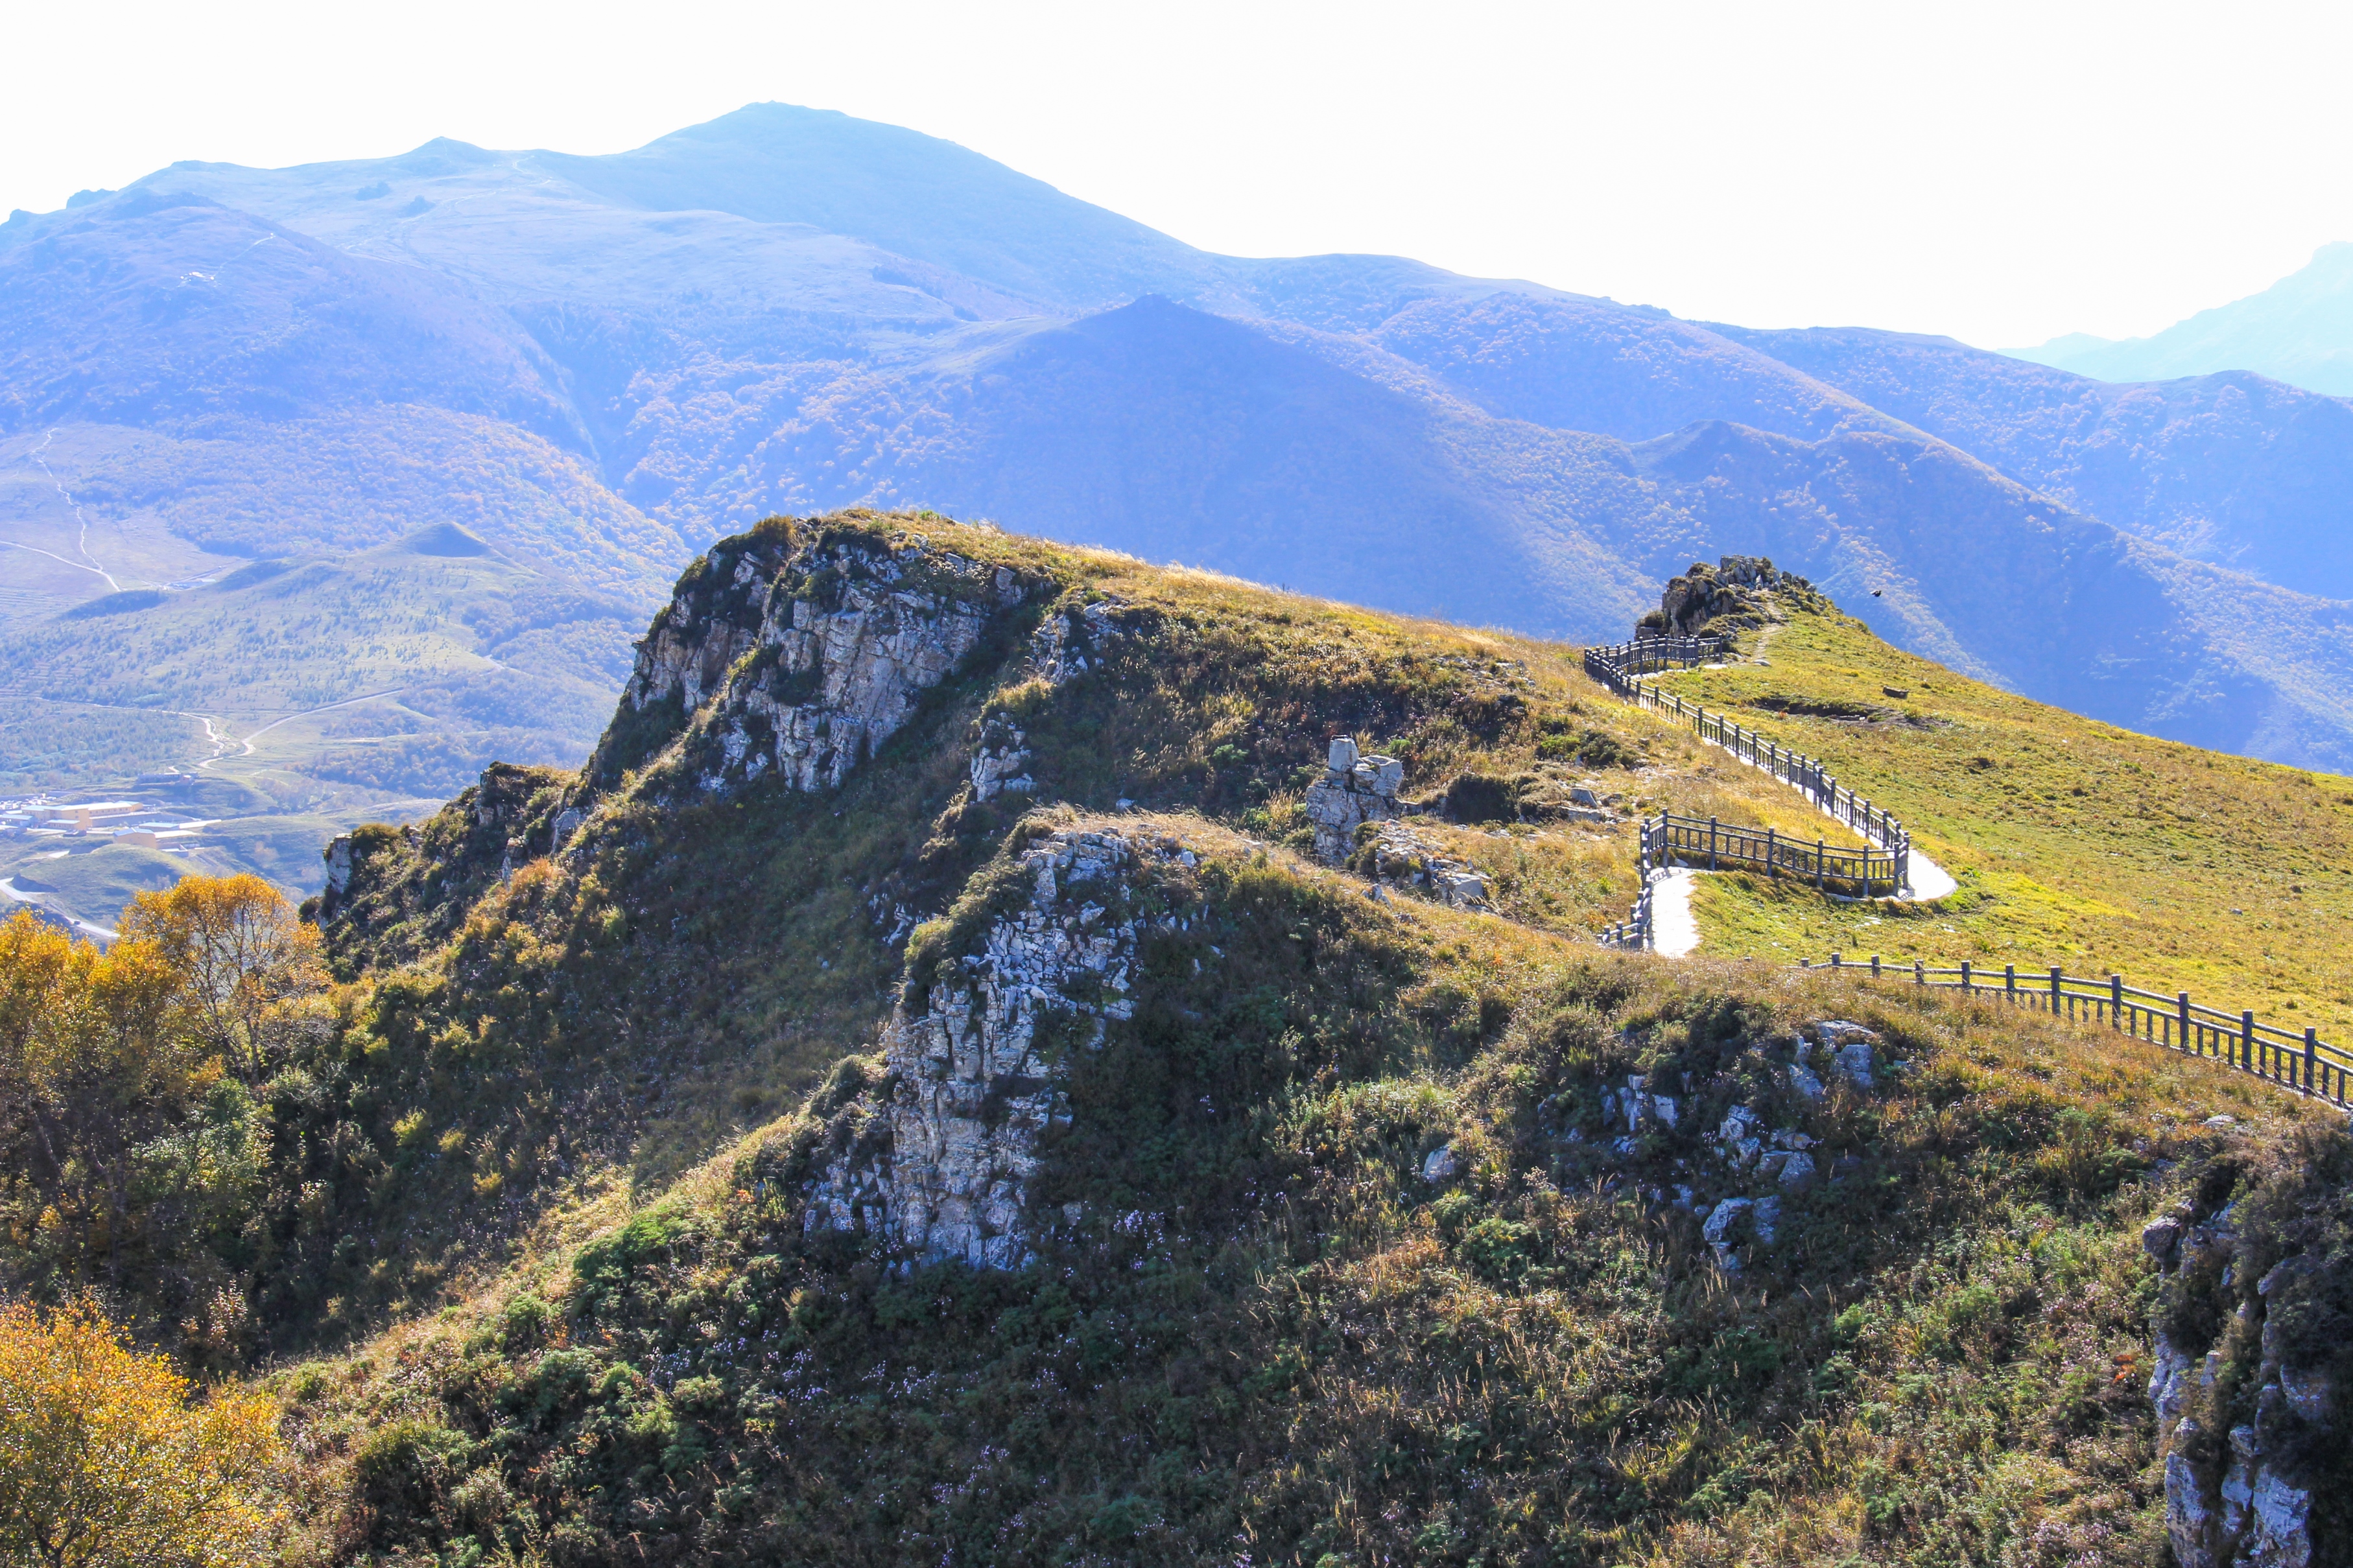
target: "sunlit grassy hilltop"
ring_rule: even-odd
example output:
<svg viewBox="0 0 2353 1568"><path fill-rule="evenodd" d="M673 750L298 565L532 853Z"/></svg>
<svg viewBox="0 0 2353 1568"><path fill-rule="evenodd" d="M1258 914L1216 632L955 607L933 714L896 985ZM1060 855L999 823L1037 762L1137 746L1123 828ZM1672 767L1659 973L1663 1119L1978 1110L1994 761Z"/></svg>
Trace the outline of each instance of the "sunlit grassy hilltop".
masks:
<svg viewBox="0 0 2353 1568"><path fill-rule="evenodd" d="M1894 810L1961 884L1960 892L1928 907L1841 904L1746 877L1705 878L1695 899L1705 952L1791 960L1841 952L1942 963L2062 965L2072 974L2122 973L2129 983L2290 1022L2317 1023L2333 1038L2353 1032L2353 955L2344 939L2353 902L2353 780L2202 751L2132 733L2010 694L1889 646L1847 616L1800 612L1746 644L1745 662L1665 677L1662 685L1828 763L1844 784Z"/></svg>
<svg viewBox="0 0 2353 1568"><path fill-rule="evenodd" d="M2274 1357L2353 1390L2353 1150L2338 1111L2207 1061L1985 999L1754 963L1893 929L1957 942L2046 931L2084 946L2144 929L2187 949L2195 921L2136 928L2060 755L2026 811L2008 804L2051 726L2192 786L2223 772L2319 797L2294 775L2155 746L1973 688L1886 651L1835 615L1793 615L1752 666L1684 679L1757 686L1759 717L1911 817L1965 887L1923 910L1704 879L1699 956L1604 952L1591 938L1633 899L1637 816L1662 807L1831 837L1798 794L1603 691L1566 647L1390 616L914 513L763 522L698 560L640 647L639 685L584 771L501 766L420 827L355 833L347 880L317 908L332 975L253 1094L225 1097L251 1160L205 1229L163 1232L115 1296L145 1333L171 1337L194 1276L221 1281L212 1352L279 1394L297 1452L289 1563L364 1564L1141 1563L1340 1568L1814 1563L2116 1568L2162 1560L2167 1455L2146 1394L2158 1338L2217 1374L2189 1394L2202 1445L2177 1449L2219 1486L2224 1432L2263 1423L2267 1465L2332 1508L2353 1496L2353 1449L2281 1422L2261 1393ZM787 658L813 617L848 646L888 598L898 648L966 614L975 639L835 781L800 788L759 692L815 705L827 689ZM1302 796L1343 734L1403 760L1408 832L1491 878L1490 908L1463 907L1318 858ZM61 1296L85 1282L71 1233L25 1187L0 1246L11 1289ZM2159 1275L2141 1238L2158 1214L2211 1223L2230 1204L2238 1251ZM1902 710L1876 688L1909 682L1922 728L1842 729L1771 715L1790 703ZM1832 748L1918 736L1931 746L1907 788ZM2179 822L2165 853L2221 860L2215 828ZM936 1243L926 1220L986 1195L967 1239Z"/></svg>

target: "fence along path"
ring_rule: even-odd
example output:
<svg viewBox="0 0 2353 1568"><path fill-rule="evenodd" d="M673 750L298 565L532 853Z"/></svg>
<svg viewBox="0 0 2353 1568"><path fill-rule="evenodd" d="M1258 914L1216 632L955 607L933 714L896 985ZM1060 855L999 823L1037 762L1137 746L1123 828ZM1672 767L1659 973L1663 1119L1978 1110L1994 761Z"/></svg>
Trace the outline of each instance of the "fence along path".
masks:
<svg viewBox="0 0 2353 1568"><path fill-rule="evenodd" d="M1641 822L1641 866L1646 881L1649 870L1679 863L1715 871L1726 868L1760 870L1773 876L1792 875L1827 891L1832 887L1864 897L1895 896L1903 887L1905 857L1899 851L1831 847L1820 838L1810 844L1767 828L1757 828L1675 815L1662 809L1656 819Z"/></svg>
<svg viewBox="0 0 2353 1568"><path fill-rule="evenodd" d="M1725 833L1746 835L1737 862L1742 868L1806 876L1826 888L1831 879L1872 891L1883 881L1897 895L1910 883L1913 849L1909 833L1894 816L1839 784L1824 764L1675 694L1663 694L1640 679L1643 675L1704 665L1730 650L1728 637L1687 636L1649 638L1585 649L1585 672L1623 699L1689 725L1698 736L1799 790L1815 805L1885 853L1886 858L1780 838L1769 830L1734 828L1662 813L1659 823L1643 825L1641 893L1628 919L1599 932L1600 944L1626 951L1647 950L1653 939L1651 872L1674 861L1697 865L1703 838L1713 841L1712 870L1725 859Z"/></svg>
<svg viewBox="0 0 2353 1568"><path fill-rule="evenodd" d="M1625 700L1690 726L1702 740L1722 746L1738 758L1803 792L1816 806L1895 858L1898 886L1909 882L1911 836L1893 815L1839 784L1823 763L1790 750L1724 716L1645 684L1640 676L1704 665L1730 649L1729 637L1676 637L1586 648L1582 661L1587 673Z"/></svg>
<svg viewBox="0 0 2353 1568"><path fill-rule="evenodd" d="M1999 975L1964 962L1955 968L1883 965L1876 954L1864 963L1847 963L1835 952L1825 965L1803 961L1800 968L1824 968L1850 974L1912 981L1915 984L1985 995L2073 1019L2102 1023L2137 1038L2194 1055L2216 1058L2231 1068L2346 1108L2353 1054L2321 1040L2309 1026L2299 1034L2260 1023L2251 1010L2233 1014L2196 1004L2186 991L2172 996L2128 986L2118 974L2099 980L2065 975L2059 967L2021 976L2015 965L2005 965Z"/></svg>
<svg viewBox="0 0 2353 1568"><path fill-rule="evenodd" d="M2098 980L2065 975L2058 966L2021 978L2014 964L2005 966L1999 980L1964 961L1956 968L1884 966L1875 954L1865 963L1849 963L1833 952L1825 966L1801 960L1800 968L1815 967L1992 996L2073 1019L2100 1023L2153 1044L2206 1058L2306 1096L2347 1107L2353 1053L2319 1039L2313 1026L2297 1033L2258 1022L2251 1010L2231 1013L2194 1003L2187 991L2170 996L2126 985L2119 974ZM1908 879L1911 839L1895 817L1841 789L1819 762L1782 748L1727 720L1642 684L1640 675L1706 664L1729 649L1728 637L1651 638L1585 651L1586 671L1629 700L1691 722L1697 732L1798 787L1883 849L1895 865L1898 886ZM1668 858L1701 853L1699 832L1708 833L1719 864L1723 855L1723 826L1663 813L1642 828L1642 893L1630 919L1599 933L1606 946L1639 951L1651 945L1652 904L1649 872ZM1835 875L1817 860L1818 885Z"/></svg>

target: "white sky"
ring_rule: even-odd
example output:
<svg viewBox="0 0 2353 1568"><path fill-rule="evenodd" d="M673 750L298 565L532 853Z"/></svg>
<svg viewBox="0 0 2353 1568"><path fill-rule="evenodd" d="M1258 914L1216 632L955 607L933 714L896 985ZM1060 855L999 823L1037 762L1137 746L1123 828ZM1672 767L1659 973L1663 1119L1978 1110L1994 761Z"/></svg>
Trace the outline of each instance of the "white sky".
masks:
<svg viewBox="0 0 2353 1568"><path fill-rule="evenodd" d="M111 187L181 157L267 165L394 153L443 133L491 147L614 152L759 99L837 109L944 136L1200 247L1244 256L1376 250L1757 326L1860 323L2013 347L2069 331L2135 335L2266 286L2353 229L2342 73L2353 38L2353 7L2135 4L1618 4L1081 5L705 3L228 4L14 6L0 89L0 207L57 208L78 187Z"/></svg>

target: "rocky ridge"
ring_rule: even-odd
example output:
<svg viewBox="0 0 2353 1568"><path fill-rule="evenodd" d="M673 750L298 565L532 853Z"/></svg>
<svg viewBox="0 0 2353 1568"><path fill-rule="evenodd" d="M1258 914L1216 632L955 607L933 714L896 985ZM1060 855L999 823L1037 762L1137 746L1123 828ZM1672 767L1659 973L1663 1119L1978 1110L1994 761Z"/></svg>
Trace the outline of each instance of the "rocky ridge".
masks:
<svg viewBox="0 0 2353 1568"><path fill-rule="evenodd" d="M976 647L994 616L1022 603L1032 588L1008 568L988 566L913 541L901 547L851 539L831 542L794 559L794 571L776 575L747 647L740 626L715 622L702 652L673 670L650 645L625 700L640 705L672 696L693 712L703 689L697 677L725 654L733 655L723 686L694 721L702 735L689 735L697 784L704 795L724 794L774 769L798 791L838 788L855 766L902 727L922 693L940 683ZM758 580L754 559L747 554L735 572L747 587Z"/></svg>
<svg viewBox="0 0 2353 1568"><path fill-rule="evenodd" d="M2167 1532L2178 1568L2306 1568L2314 1559L2312 1489L2298 1483L2285 1451L2335 1439L2331 1380L2288 1361L2277 1328L2283 1300L2304 1284L2312 1266L2301 1257L2281 1260L2250 1281L2236 1204L2200 1220L2194 1202L2186 1200L2143 1229L2143 1245L2170 1285L2193 1290L2206 1281L2224 1298L2239 1298L2214 1343L2201 1351L2163 1328L2157 1333L2148 1391L2163 1457ZM2232 1392L2253 1389L2251 1412Z"/></svg>
<svg viewBox="0 0 2353 1568"><path fill-rule="evenodd" d="M1772 598L1778 595L1800 603L1824 602L1808 579L1778 569L1768 558L1725 554L1716 567L1695 562L1687 572L1670 580L1662 593L1661 608L1645 614L1637 624L1635 637L1694 636L1706 633L1727 634L1760 628L1779 617Z"/></svg>
<svg viewBox="0 0 2353 1568"><path fill-rule="evenodd" d="M846 1110L832 1132L836 1151L810 1186L806 1226L857 1233L923 1263L955 1258L980 1268L1018 1268L1029 1259L1042 1226L1078 1214L1038 1215L1029 1202L1043 1133L1071 1118L1063 1086L1073 1053L1099 1049L1111 1027L1133 1018L1137 945L1148 921L1138 912L1137 871L1151 861L1191 865L1198 858L1173 838L1145 838L1114 830L1057 830L1023 850L1014 864L1026 897L989 922L971 952L945 958L925 988L912 984L884 1032L886 1079ZM1179 930L1183 916L1160 917Z"/></svg>

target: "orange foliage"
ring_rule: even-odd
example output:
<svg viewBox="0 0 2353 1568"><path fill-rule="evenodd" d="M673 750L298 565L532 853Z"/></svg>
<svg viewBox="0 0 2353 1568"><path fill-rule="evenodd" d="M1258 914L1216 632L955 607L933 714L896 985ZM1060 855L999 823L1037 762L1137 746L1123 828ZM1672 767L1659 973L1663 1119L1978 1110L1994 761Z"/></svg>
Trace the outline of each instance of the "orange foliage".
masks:
<svg viewBox="0 0 2353 1568"><path fill-rule="evenodd" d="M0 1561L61 1568L216 1568L268 1562L284 1521L267 1487L282 1457L275 1404L253 1391L228 1387L193 1402L191 1384L162 1355L135 1352L100 1311L84 1304L45 1315L21 1304L0 1309Z"/></svg>

